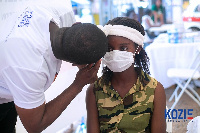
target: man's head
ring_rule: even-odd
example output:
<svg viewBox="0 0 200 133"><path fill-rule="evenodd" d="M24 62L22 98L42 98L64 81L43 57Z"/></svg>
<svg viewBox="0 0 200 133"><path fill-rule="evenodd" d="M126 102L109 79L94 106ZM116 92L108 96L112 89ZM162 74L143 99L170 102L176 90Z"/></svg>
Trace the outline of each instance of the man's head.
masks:
<svg viewBox="0 0 200 133"><path fill-rule="evenodd" d="M144 12L144 15L148 15L151 16L152 15L152 11L150 9L146 9Z"/></svg>
<svg viewBox="0 0 200 133"><path fill-rule="evenodd" d="M162 3L161 0L156 0L156 6L159 7L160 7Z"/></svg>
<svg viewBox="0 0 200 133"><path fill-rule="evenodd" d="M134 9L129 9L126 14L126 17L133 19L138 20L138 18L137 14L136 14Z"/></svg>
<svg viewBox="0 0 200 133"><path fill-rule="evenodd" d="M78 23L71 26L73 27L59 29L56 34L56 38L54 39L54 43L52 46L53 52L56 58L73 63L78 64L89 64L97 62L100 58L104 56L108 48L107 39L103 31L102 31L95 25L87 23Z"/></svg>

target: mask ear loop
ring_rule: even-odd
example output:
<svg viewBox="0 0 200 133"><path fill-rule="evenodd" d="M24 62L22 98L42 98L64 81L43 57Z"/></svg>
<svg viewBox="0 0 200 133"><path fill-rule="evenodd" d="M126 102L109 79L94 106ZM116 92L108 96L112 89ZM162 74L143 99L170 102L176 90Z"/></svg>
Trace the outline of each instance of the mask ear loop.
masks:
<svg viewBox="0 0 200 133"><path fill-rule="evenodd" d="M139 46L137 46L136 50L133 55L135 59L136 54L139 54L139 50L138 52ZM135 61L134 62L134 67L137 67L137 65Z"/></svg>
<svg viewBox="0 0 200 133"><path fill-rule="evenodd" d="M139 54L139 50L138 52L139 47L138 45L134 54Z"/></svg>

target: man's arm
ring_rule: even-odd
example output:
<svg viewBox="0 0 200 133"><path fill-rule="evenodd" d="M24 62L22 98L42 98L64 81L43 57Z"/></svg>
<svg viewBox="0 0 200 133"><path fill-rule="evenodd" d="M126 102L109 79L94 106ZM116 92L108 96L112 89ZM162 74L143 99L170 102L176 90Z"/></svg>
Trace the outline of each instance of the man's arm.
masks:
<svg viewBox="0 0 200 133"><path fill-rule="evenodd" d="M40 106L33 109L24 109L17 106L16 107L17 112L24 126L29 133L38 133L42 131L46 128L57 119L60 115L66 108L70 103L76 96L77 94L81 92L82 88L87 84L89 83L93 83L96 79L97 81L97 73L100 65L100 61L99 61L94 65L96 66L92 67L93 64L91 64L86 67L79 70L73 83L57 97L51 101L47 103L44 103Z"/></svg>

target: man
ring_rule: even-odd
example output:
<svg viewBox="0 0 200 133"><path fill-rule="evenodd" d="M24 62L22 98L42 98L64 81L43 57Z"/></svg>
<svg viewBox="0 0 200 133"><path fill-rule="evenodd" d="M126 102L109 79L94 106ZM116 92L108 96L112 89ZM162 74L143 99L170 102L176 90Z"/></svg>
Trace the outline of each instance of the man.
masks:
<svg viewBox="0 0 200 133"><path fill-rule="evenodd" d="M149 9L145 9L144 14L144 16L142 18L142 26L143 26L146 33L149 38L150 41L154 41L150 39L154 39L156 36L154 32L150 32L149 29L152 27L160 27L161 25L162 24L156 25L155 24L151 18L152 14L152 11Z"/></svg>
<svg viewBox="0 0 200 133"><path fill-rule="evenodd" d="M82 89L86 84L94 82L97 78L97 72L100 65L100 58L107 52L107 39L105 35L97 26L90 24L84 24L80 23L72 25L75 21L72 10L68 10L66 7L54 6L55 7L41 6L31 6L26 8L23 12L14 14L2 27L4 27L2 31L3 38L0 38L0 132L5 133L15 132L15 127L17 114L18 114L24 126L29 133L42 131L58 118L59 116ZM50 102L46 103L44 93L54 80L55 74L59 71L61 64L61 60L70 62L79 67L79 70L73 83L58 96ZM9 25L6 23L14 23Z"/></svg>
<svg viewBox="0 0 200 133"><path fill-rule="evenodd" d="M129 9L126 13L126 17L133 19L138 21L138 15L136 14L134 9Z"/></svg>

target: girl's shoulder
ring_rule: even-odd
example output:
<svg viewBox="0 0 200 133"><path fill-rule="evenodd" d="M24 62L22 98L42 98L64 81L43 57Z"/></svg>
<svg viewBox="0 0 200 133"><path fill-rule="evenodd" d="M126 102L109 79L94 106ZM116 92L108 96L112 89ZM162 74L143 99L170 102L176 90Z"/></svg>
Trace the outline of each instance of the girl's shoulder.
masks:
<svg viewBox="0 0 200 133"><path fill-rule="evenodd" d="M141 81L142 83L145 88L150 88L155 89L157 87L158 83L158 81L154 78L152 77L148 74L142 71L141 77L142 75L141 79L144 81Z"/></svg>
<svg viewBox="0 0 200 133"><path fill-rule="evenodd" d="M93 86L95 92L96 91L102 90L103 86L105 86L105 83L103 81L103 76L99 77L94 83L94 88Z"/></svg>
<svg viewBox="0 0 200 133"><path fill-rule="evenodd" d="M152 77L148 74L143 72L143 76L146 78L144 78L145 86L142 86L141 84L141 90L143 90L147 93L145 94L152 95L158 95L159 93L163 93L161 94L164 98L165 97L165 93L163 85L154 78Z"/></svg>

